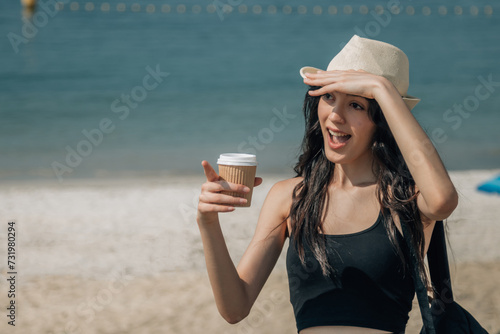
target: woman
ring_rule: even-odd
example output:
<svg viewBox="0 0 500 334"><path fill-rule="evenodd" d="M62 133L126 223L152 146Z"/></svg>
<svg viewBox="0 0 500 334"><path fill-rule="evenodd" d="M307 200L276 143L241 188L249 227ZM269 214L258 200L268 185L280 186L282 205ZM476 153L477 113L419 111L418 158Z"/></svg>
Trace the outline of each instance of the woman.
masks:
<svg viewBox="0 0 500 334"><path fill-rule="evenodd" d="M232 263L220 229L218 213L234 211L233 205L246 201L223 193L228 190L242 192L249 191L245 186L222 182L207 161L202 162L207 180L200 195L197 219L203 242L208 272L219 312L229 323L236 323L246 317L280 255L286 238L290 237L287 259L290 294L299 332L303 334L324 333L373 333L404 332L414 293L413 283L408 266L408 251L401 235L401 224L408 226L415 249L419 249L420 275L427 281L423 262L435 222L447 218L456 207L458 199L456 191L434 147L409 110L420 100L406 94L408 87L408 59L402 51L389 44L356 36L329 63L327 72L308 67L300 69L305 83L310 86L304 105L306 126L301 155L295 169L297 177L274 184L263 204L255 233L237 268ZM255 186L263 181L256 177Z"/></svg>

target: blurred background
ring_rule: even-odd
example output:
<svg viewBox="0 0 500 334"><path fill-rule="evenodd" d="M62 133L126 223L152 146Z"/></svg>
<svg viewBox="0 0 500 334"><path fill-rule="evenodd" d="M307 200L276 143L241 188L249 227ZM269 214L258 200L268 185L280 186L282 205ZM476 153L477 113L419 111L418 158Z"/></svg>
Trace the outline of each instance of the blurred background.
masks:
<svg viewBox="0 0 500 334"><path fill-rule="evenodd" d="M263 3L251 0L179 1L114 1L109 2L40 0L35 10L23 9L19 1L1 1L0 6L0 30L3 37L0 43L0 179L68 179L94 177L134 177L201 173L200 161L205 158L214 164L219 153L227 152L252 152L258 155L260 173L291 173L303 134L301 107L306 88L298 74L300 67L307 65L326 68L330 60L354 34L395 44L408 55L410 62L410 94L423 99L413 112L438 148L449 170L498 168L500 164L500 68L499 5L493 1L381 1L376 3L357 0L341 1L274 1Z"/></svg>

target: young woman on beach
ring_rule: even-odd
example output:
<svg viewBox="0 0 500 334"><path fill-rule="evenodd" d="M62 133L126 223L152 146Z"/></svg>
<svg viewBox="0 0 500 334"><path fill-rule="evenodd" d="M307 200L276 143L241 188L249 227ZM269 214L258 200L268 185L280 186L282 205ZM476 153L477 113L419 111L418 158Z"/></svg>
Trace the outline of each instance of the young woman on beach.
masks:
<svg viewBox="0 0 500 334"><path fill-rule="evenodd" d="M356 36L329 63L327 72L308 67L300 69L305 83L310 86L305 98L304 107L306 126L301 155L295 167L296 177L276 183L269 192L261 210L256 230L251 242L236 269L229 255L219 223L218 212L233 212L234 206L246 200L226 195L225 191L247 192L247 187L222 181L207 161L202 162L207 180L203 185L199 201L197 219L203 243L208 273L219 312L229 323L236 323L247 316L282 251L286 238L290 238L286 259L291 302L293 306L298 330L302 334L325 333L404 333L414 294L414 287L409 268L408 251L401 233L401 225L405 224L411 233L411 239L418 254L420 276L427 282L423 260L425 256L435 222L447 218L457 206L457 193L434 147L410 111L420 100L407 95L409 70L407 57L401 50L389 44ZM263 181L256 177L255 186Z"/></svg>

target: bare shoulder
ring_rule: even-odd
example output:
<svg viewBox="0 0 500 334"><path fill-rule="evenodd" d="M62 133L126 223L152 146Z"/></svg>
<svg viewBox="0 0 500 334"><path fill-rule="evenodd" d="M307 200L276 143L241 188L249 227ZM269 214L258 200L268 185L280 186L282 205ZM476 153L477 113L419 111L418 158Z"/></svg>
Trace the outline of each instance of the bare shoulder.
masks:
<svg viewBox="0 0 500 334"><path fill-rule="evenodd" d="M301 177L293 177L295 178L291 178L276 182L273 186L271 190L286 191L290 192L291 195L291 193L297 184L301 182L304 179Z"/></svg>
<svg viewBox="0 0 500 334"><path fill-rule="evenodd" d="M287 217L289 212L290 207L292 203L292 199L293 191L297 184L301 182L303 178L299 177L294 177L296 178L292 178L276 182L271 188L268 193L263 207L271 207L275 210L278 209L280 215L283 219Z"/></svg>
<svg viewBox="0 0 500 334"><path fill-rule="evenodd" d="M279 202L285 202L289 201L291 203L293 191L295 188L303 179L302 177L296 177L276 182L272 187L268 193L268 197Z"/></svg>

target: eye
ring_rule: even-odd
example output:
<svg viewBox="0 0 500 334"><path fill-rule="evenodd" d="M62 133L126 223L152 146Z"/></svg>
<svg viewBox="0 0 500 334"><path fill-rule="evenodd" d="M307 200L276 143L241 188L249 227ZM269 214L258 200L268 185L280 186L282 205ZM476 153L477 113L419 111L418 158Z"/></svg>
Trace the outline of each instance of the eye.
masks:
<svg viewBox="0 0 500 334"><path fill-rule="evenodd" d="M361 105L355 102L354 102L352 103L351 104L351 105L354 109L359 110L364 110L364 107Z"/></svg>
<svg viewBox="0 0 500 334"><path fill-rule="evenodd" d="M335 99L334 96L328 93L327 93L322 96L328 101L333 101Z"/></svg>

